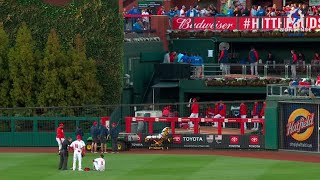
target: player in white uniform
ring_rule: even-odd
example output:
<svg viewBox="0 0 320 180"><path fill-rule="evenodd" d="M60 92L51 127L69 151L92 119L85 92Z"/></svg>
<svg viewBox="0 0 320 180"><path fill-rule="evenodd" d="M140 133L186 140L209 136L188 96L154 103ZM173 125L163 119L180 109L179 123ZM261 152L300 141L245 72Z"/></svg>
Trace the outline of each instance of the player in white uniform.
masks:
<svg viewBox="0 0 320 180"><path fill-rule="evenodd" d="M73 147L74 152L73 161L73 168L71 169L75 170L76 168L76 163L78 159L78 169L79 171L83 171L82 168L82 154L84 153L85 149L85 143L81 140L81 136L79 134L77 137L77 140L72 142L70 146L72 149Z"/></svg>
<svg viewBox="0 0 320 180"><path fill-rule="evenodd" d="M97 171L104 171L105 169L105 160L103 159L104 157L103 153L102 155L101 153L100 157L93 160L93 169Z"/></svg>

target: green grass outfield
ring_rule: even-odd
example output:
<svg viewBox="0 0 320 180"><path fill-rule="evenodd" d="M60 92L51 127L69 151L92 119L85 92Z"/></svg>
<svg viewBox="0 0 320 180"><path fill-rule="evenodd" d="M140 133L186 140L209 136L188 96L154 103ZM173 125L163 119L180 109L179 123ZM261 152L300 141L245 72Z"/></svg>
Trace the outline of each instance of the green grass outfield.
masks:
<svg viewBox="0 0 320 180"><path fill-rule="evenodd" d="M97 172L93 171L85 172L74 171L70 170L66 171L57 171L59 156L54 154L34 153L0 153L0 180L83 180L105 180L109 179L120 180L132 180L136 179L143 180L178 180L183 179L202 180L206 179L229 180L275 180L279 179L290 180L320 180L320 164L285 161L233 157L206 155L183 155L131 154L106 154L107 168L106 172ZM99 155L97 154L87 154L83 161L83 167L88 167L92 168L91 160ZM72 154L70 154L68 167L71 167Z"/></svg>

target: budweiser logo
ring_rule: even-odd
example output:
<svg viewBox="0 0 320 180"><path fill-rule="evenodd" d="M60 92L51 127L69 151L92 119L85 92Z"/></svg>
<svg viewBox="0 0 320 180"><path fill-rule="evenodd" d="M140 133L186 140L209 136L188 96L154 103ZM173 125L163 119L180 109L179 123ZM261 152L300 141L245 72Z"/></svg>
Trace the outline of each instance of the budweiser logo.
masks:
<svg viewBox="0 0 320 180"><path fill-rule="evenodd" d="M174 21L175 27L176 27L181 30L190 30L194 28L196 30L202 30L209 29L214 30L215 28L218 30L227 30L235 26L233 23L230 23L218 21L215 24L213 18L207 18L195 19L194 23L192 22L192 18L178 18L174 19L175 23Z"/></svg>
<svg viewBox="0 0 320 180"><path fill-rule="evenodd" d="M314 126L314 112L306 117L300 117L300 119L298 121L290 122L287 124L287 131L286 136L288 136L296 133L300 133L301 131L313 126Z"/></svg>

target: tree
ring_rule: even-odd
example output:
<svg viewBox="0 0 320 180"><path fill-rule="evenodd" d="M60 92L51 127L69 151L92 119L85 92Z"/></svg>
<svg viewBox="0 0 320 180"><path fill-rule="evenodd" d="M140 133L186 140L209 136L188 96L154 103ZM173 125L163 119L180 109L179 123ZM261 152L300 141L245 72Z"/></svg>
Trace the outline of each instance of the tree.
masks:
<svg viewBox="0 0 320 180"><path fill-rule="evenodd" d="M49 35L44 54L44 58L39 64L40 69L41 73L40 86L40 90L37 99L38 105L43 107L62 106L66 106L67 104L65 98L65 81L64 72L66 69L67 64L66 59L66 55L61 49L60 43L56 32L53 28Z"/></svg>
<svg viewBox="0 0 320 180"><path fill-rule="evenodd" d="M34 91L34 81L36 73L35 68L36 62L34 56L34 43L32 38L31 31L27 26L26 23L22 23L22 26L18 29L15 45L14 47L10 49L9 54L9 69L10 79L12 83L12 87L10 93L11 98L13 107L33 107L35 102Z"/></svg>
<svg viewBox="0 0 320 180"><path fill-rule="evenodd" d="M85 47L82 39L80 34L78 34L75 39L75 47L71 47L68 54L69 58L68 62L68 66L65 71L66 85L66 100L68 105L73 106L77 106L99 104L101 96L102 89L96 79L96 68L95 61L91 59L87 59Z"/></svg>
<svg viewBox="0 0 320 180"><path fill-rule="evenodd" d="M0 107L8 107L10 106L10 102L9 89L10 89L9 82L9 78L8 61L8 57L7 55L9 47L8 45L9 43L9 39L8 35L4 30L3 26L1 24L0 26L0 70L0 99L1 99L0 103Z"/></svg>

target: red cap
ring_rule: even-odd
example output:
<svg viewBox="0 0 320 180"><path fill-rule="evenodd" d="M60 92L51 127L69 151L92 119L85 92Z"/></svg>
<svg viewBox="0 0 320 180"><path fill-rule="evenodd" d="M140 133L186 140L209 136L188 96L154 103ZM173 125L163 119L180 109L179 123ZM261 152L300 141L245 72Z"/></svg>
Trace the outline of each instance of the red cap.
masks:
<svg viewBox="0 0 320 180"><path fill-rule="evenodd" d="M62 123L60 123L59 126L64 126L64 124Z"/></svg>
<svg viewBox="0 0 320 180"><path fill-rule="evenodd" d="M113 121L112 125L116 125L115 121L114 123Z"/></svg>
<svg viewBox="0 0 320 180"><path fill-rule="evenodd" d="M76 138L81 140L82 139L80 135L77 135Z"/></svg>
<svg viewBox="0 0 320 180"><path fill-rule="evenodd" d="M99 123L95 121L94 123L93 121L93 125L97 125Z"/></svg>

